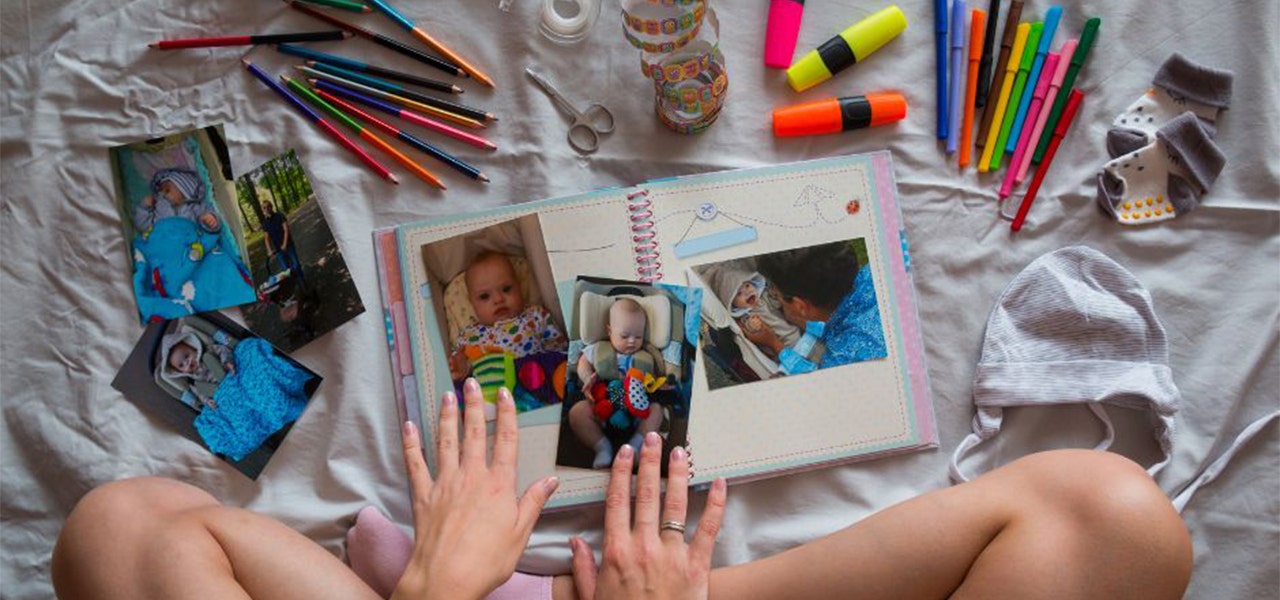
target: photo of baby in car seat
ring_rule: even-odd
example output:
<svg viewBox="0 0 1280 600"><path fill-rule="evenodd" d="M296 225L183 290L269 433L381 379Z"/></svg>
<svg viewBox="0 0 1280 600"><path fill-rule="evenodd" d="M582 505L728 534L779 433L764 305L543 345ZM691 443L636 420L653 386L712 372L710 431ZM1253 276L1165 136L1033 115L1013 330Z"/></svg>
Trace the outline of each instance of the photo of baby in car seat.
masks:
<svg viewBox="0 0 1280 600"><path fill-rule="evenodd" d="M563 408L557 458L557 465L594 469L607 469L624 443L638 449L646 433L657 432L664 438L664 452L686 444L695 351L700 320L701 290L696 288L585 277L580 277L575 284L569 351L571 368L567 374L567 398Z"/></svg>

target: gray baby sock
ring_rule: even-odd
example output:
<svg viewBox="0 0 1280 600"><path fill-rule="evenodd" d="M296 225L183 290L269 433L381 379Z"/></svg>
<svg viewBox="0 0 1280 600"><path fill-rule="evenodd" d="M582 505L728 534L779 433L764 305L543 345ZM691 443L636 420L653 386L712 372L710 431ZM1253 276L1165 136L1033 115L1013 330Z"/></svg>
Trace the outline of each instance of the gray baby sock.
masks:
<svg viewBox="0 0 1280 600"><path fill-rule="evenodd" d="M1186 111L1155 131L1154 143L1109 161L1098 176L1098 190L1097 201L1102 210L1123 224L1130 225L1151 223L1171 219L1194 209L1202 196L1214 182L1225 165L1225 157L1203 128L1200 120L1194 112Z"/></svg>
<svg viewBox="0 0 1280 600"><path fill-rule="evenodd" d="M1153 80L1154 86L1115 119L1107 134L1107 147L1110 157L1114 158L1130 153L1153 143L1156 130L1173 118L1188 111L1195 114L1210 137L1216 135L1215 121L1220 110L1227 108L1231 99L1234 73L1194 63L1179 53L1173 53L1158 70Z"/></svg>

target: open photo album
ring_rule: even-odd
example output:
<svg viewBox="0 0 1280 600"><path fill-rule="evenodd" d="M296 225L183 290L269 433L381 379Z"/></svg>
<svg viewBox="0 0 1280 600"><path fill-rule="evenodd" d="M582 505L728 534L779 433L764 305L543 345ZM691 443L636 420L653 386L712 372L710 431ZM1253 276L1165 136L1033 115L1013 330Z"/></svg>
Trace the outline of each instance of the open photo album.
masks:
<svg viewBox="0 0 1280 600"><path fill-rule="evenodd" d="M690 452L695 487L720 476L737 482L938 446L907 248L888 151L655 181L631 188L602 190L374 231L374 238L397 402L402 418L419 423L430 463L441 395L475 376L484 392L486 417L491 418L498 388L512 389L519 413L521 486L551 473L562 480L549 509L602 501L616 450L656 430L668 451L679 444Z"/></svg>

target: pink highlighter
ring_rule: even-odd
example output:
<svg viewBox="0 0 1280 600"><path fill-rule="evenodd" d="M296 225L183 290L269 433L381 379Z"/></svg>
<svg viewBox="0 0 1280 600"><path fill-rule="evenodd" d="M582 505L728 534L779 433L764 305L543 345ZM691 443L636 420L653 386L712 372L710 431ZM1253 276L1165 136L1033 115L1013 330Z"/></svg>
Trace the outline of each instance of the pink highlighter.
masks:
<svg viewBox="0 0 1280 600"><path fill-rule="evenodd" d="M1047 108L1053 106L1058 94L1061 93L1061 87L1070 64L1070 60L1078 44L1078 39L1071 39L1064 43L1059 52L1060 56L1059 63L1051 81L1043 102L1039 118L1035 120L1035 125L1030 138L1033 144L1038 143L1051 111ZM1019 165L1016 161L1010 168L1014 170L1015 165L1017 173L1014 180L1015 184L1020 184L1024 181L1029 170L1033 151L1028 151Z"/></svg>
<svg viewBox="0 0 1280 600"><path fill-rule="evenodd" d="M797 40L804 8L804 0L771 0L768 17L765 45L764 63L768 68L786 69L791 65Z"/></svg>
<svg viewBox="0 0 1280 600"><path fill-rule="evenodd" d="M1026 117L1026 122L1031 123L1037 120L1043 106L1052 78L1056 73L1061 57L1061 53L1049 53L1046 57L1041 75L1034 90ZM999 193L1001 199L1008 197L1012 191L1019 166L1025 159L1028 152L1028 146L1035 146L1032 128L1024 127L1021 132L1020 137Z"/></svg>

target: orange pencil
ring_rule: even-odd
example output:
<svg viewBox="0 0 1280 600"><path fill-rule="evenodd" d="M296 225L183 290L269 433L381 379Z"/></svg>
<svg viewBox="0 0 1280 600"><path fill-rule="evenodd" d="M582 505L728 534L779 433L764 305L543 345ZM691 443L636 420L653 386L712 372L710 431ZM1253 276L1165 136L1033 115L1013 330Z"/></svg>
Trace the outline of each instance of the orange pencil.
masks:
<svg viewBox="0 0 1280 600"><path fill-rule="evenodd" d="M966 93L963 116L958 164L963 171L970 164L972 145L972 134L978 79L979 66L985 39L985 23L987 14L984 10L974 9L971 13L970 49L968 67Z"/></svg>
<svg viewBox="0 0 1280 600"><path fill-rule="evenodd" d="M459 55L427 33L410 19L391 6L384 0L368 0L373 7L405 29L445 59L456 64L465 71L474 79L489 87L494 87L494 81Z"/></svg>

